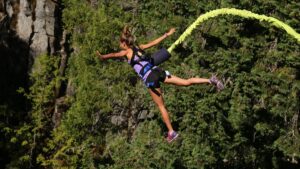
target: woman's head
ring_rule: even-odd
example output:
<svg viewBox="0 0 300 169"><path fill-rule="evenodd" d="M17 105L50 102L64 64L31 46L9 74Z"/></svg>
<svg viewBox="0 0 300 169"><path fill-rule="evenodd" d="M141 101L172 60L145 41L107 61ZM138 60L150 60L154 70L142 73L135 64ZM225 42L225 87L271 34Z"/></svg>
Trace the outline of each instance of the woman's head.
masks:
<svg viewBox="0 0 300 169"><path fill-rule="evenodd" d="M125 26L123 29L123 30L120 37L120 47L124 49L129 48L131 48L134 44L134 38L130 31L128 26Z"/></svg>

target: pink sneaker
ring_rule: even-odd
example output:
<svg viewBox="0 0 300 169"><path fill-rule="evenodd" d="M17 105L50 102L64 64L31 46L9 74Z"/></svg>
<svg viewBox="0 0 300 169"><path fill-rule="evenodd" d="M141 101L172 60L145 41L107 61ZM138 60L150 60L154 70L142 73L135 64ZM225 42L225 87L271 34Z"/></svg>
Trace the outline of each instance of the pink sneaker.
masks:
<svg viewBox="0 0 300 169"><path fill-rule="evenodd" d="M174 132L168 133L167 140L169 143L170 143L176 139L179 135L177 132L173 131Z"/></svg>
<svg viewBox="0 0 300 169"><path fill-rule="evenodd" d="M217 87L218 91L220 91L224 89L224 86L222 82L214 75L209 79L209 80L211 84L215 85Z"/></svg>

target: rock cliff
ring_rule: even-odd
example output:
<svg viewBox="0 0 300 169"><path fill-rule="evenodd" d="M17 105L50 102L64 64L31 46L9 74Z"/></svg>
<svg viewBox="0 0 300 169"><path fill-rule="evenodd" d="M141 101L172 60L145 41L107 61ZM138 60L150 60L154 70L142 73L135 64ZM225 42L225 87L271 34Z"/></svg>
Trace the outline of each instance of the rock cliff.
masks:
<svg viewBox="0 0 300 169"><path fill-rule="evenodd" d="M61 5L59 1L49 0L0 0L0 16L2 21L5 17L8 22L10 31L14 31L17 37L18 37L26 43L27 43L30 50L30 54L33 58L41 54L54 54L61 49L59 43L61 38L62 32L60 19L61 17Z"/></svg>
<svg viewBox="0 0 300 169"><path fill-rule="evenodd" d="M32 66L35 60L35 58L43 54L46 54L52 57L57 56L61 58L60 75L63 75L66 64L66 53L64 50L66 33L63 32L61 19L62 7L60 0L0 0L0 54L1 58L0 67L0 104L8 105L10 108L18 107L19 111L26 112L26 98L21 94L16 91L21 87L27 89L28 89L30 84L29 79L29 74L32 70ZM57 89L56 96L60 98L60 89Z"/></svg>

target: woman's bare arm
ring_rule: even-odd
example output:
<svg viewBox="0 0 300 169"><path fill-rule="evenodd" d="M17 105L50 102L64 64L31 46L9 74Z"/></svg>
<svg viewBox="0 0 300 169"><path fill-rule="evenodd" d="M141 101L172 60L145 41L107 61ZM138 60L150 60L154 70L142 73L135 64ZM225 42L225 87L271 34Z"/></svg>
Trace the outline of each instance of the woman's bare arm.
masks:
<svg viewBox="0 0 300 169"><path fill-rule="evenodd" d="M116 58L126 56L128 52L127 50L123 50L119 52L106 54L105 55L101 55L99 51L97 49L96 54L101 60L103 60L112 58Z"/></svg>
<svg viewBox="0 0 300 169"><path fill-rule="evenodd" d="M175 28L171 28L169 31L162 36L146 44L142 44L138 46L142 49L146 49L149 48L158 44L167 37L171 35L175 32Z"/></svg>

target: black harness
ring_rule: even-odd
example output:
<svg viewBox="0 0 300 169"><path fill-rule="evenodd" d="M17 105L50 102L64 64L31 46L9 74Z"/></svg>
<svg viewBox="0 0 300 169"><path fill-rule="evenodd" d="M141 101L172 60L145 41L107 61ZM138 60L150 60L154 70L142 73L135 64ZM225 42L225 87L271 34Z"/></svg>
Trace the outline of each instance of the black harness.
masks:
<svg viewBox="0 0 300 169"><path fill-rule="evenodd" d="M142 77L144 77L148 71L150 71L154 66L151 61L151 57L150 57L141 49L137 47L133 47L132 49L133 51L133 55L130 61L130 65L133 67L137 64L141 66L142 68L138 74ZM149 62L145 65L143 65L139 62L141 61L146 61ZM138 57L138 59L137 60L134 58Z"/></svg>
<svg viewBox="0 0 300 169"><path fill-rule="evenodd" d="M142 68L138 74L140 75L140 77L144 78L144 77L147 73L149 71L154 67L160 64L169 59L171 55L169 53L165 48L160 49L160 50L155 53L154 53L152 57L147 54L146 53L146 52L139 48L134 46L132 49L133 51L133 55L130 61L130 65L134 68L135 65L137 64L141 66ZM157 96L161 96L161 93L155 89L151 83L147 83L146 86L152 90ZM144 65L143 66L140 62L142 61L147 61L148 63ZM168 78L172 77L169 75L167 75ZM135 58L138 57L138 59Z"/></svg>

